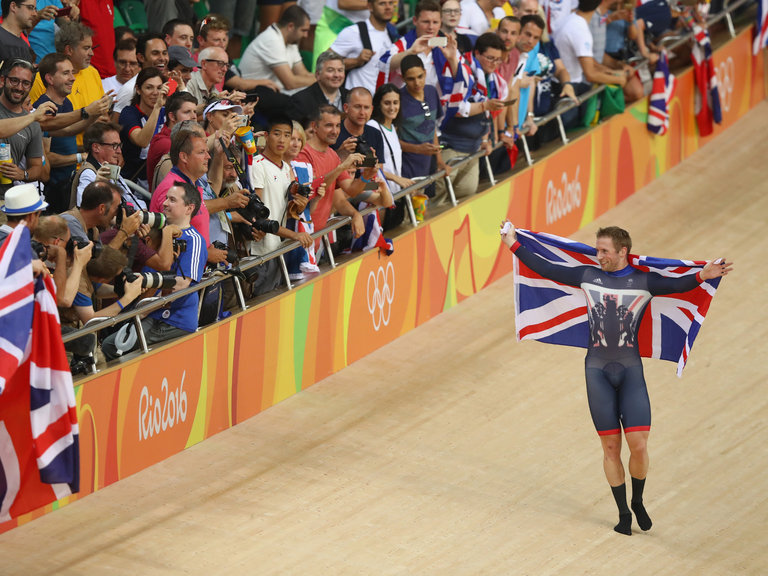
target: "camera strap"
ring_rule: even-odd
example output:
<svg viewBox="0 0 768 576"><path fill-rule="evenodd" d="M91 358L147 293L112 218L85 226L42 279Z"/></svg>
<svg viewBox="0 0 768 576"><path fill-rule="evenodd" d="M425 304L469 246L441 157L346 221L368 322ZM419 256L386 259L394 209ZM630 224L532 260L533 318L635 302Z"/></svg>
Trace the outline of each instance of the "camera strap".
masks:
<svg viewBox="0 0 768 576"><path fill-rule="evenodd" d="M128 267L133 268L134 259L136 254L138 250L139 237L135 234L129 237L131 244L128 249L127 253Z"/></svg>

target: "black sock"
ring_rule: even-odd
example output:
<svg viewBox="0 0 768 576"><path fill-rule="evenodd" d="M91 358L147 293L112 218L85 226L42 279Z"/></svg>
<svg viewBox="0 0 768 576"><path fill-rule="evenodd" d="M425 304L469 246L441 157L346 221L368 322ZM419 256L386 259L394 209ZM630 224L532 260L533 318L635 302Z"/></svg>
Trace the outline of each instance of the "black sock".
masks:
<svg viewBox="0 0 768 576"><path fill-rule="evenodd" d="M639 527L644 531L649 530L652 526L652 522L644 507L642 497L645 483L645 479L639 479L632 477L632 485L633 491L631 505L632 510L635 514Z"/></svg>
<svg viewBox="0 0 768 576"><path fill-rule="evenodd" d="M611 489L620 514L620 521L614 528L614 530L622 534L631 535L631 527L632 515L627 505L626 494L626 487L625 483L618 486L612 486Z"/></svg>

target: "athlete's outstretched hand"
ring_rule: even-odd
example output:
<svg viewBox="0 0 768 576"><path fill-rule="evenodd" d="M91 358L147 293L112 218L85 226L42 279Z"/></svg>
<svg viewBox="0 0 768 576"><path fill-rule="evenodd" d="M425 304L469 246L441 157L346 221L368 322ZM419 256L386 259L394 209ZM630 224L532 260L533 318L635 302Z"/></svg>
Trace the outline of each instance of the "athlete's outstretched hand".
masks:
<svg viewBox="0 0 768 576"><path fill-rule="evenodd" d="M701 270L700 274L701 280L707 280L722 277L728 274L733 268L733 262L727 262L725 258L722 258L715 261L711 261Z"/></svg>
<svg viewBox="0 0 768 576"><path fill-rule="evenodd" d="M516 232L515 227L510 221L505 219L501 223L501 228L500 230L502 242L510 248L516 241Z"/></svg>

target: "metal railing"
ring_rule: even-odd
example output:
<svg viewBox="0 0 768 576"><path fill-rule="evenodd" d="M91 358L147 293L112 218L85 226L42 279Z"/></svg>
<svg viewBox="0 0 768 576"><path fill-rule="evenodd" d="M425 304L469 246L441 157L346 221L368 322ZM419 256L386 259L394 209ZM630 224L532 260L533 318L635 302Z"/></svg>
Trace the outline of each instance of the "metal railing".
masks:
<svg viewBox="0 0 768 576"><path fill-rule="evenodd" d="M243 294L238 276L225 270L219 270L194 285L165 296L149 298L139 301L135 308L112 317L94 317L80 329L63 336L63 341L68 342L130 320L136 328L141 350L144 354L149 351L139 318L166 306L175 300L196 292L201 292L210 287L231 278L235 285L238 302L242 312L249 308ZM419 226L411 200L413 193L443 179L452 205L458 205L451 181L444 171L440 170L393 194L393 201L405 199L411 226ZM536 126L543 126L553 120L557 122L562 143L567 144L568 140L562 118L564 113L580 106L593 96L605 90L605 86L600 85L579 96L576 101L564 100L551 112L535 120ZM263 256L252 256L241 259L236 271L246 272L275 258L279 258L284 279L288 290L294 289L283 256L301 245L296 241L282 243L278 249ZM351 217L338 217L330 218L324 229L312 233L313 240L321 239L324 244L331 268L337 267L328 237L330 233L351 223ZM708 27L726 18L731 38L736 35L731 13L754 0L725 0L723 11L707 18ZM491 185L496 183L490 163L484 149L450 161L451 169L458 169L471 162L484 158ZM667 50L673 50L689 41L693 36L692 31L682 35L671 36L662 43ZM528 167L533 161L524 133L521 138ZM363 217L379 208L375 206L370 206L360 212ZM505 144L496 142L492 150L501 149ZM99 371L94 364L94 373Z"/></svg>

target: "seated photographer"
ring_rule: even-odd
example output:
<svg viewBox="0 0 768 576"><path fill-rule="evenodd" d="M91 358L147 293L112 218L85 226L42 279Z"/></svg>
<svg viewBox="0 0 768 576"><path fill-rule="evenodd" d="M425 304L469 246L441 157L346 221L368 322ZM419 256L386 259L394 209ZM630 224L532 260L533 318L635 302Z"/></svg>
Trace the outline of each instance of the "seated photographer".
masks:
<svg viewBox="0 0 768 576"><path fill-rule="evenodd" d="M191 183L184 181L175 183L168 188L163 203L163 211L169 224L178 226L182 231L178 244L180 248L171 270L175 277L171 283L167 283L167 278L162 277L160 285L163 289L181 290L199 282L202 278L207 258L206 241L198 231L192 226L191 221L201 209L202 202L199 190ZM148 344L153 344L173 338L183 336L196 331L198 323L198 314L199 292L194 292L171 302L169 306L155 311L142 320L142 328ZM138 341L131 326L127 330L127 339L121 330L106 337L102 343L102 350L108 360L114 359L137 347ZM134 280L125 283L126 290L137 283L140 291L142 283L146 286L149 282L145 275L136 275Z"/></svg>
<svg viewBox="0 0 768 576"><path fill-rule="evenodd" d="M301 214L308 203L308 198L290 188L296 182L292 166L283 159L289 148L293 130L292 121L287 117L271 117L266 135L266 145L262 153L255 157L249 169L249 179L253 187L254 194L258 196L268 210L261 210L260 215L251 210L253 202L239 212L252 222L254 228L267 233L261 241L251 243L251 255L265 255L279 248L282 238L298 241L306 249L314 243L309 233L296 231L286 228L288 214ZM258 276L253 286L253 295L255 296L271 291L280 285L282 279L279 259L275 258L266 262L258 268ZM277 220L268 220L269 216Z"/></svg>
<svg viewBox="0 0 768 576"><path fill-rule="evenodd" d="M90 259L85 265L84 272L77 276L78 284L71 306L59 306L62 335L73 332L94 317L113 317L139 297L142 289L141 277L125 285L124 291L114 303L97 311L94 306L95 297L115 297L114 289L109 283L122 272L127 262L126 256L109 247L104 247L98 257ZM95 334L89 334L66 343L64 348L73 355L71 367L91 356L95 342Z"/></svg>
<svg viewBox="0 0 768 576"><path fill-rule="evenodd" d="M93 243L73 240L66 221L59 214L41 217L33 235L33 240L37 242L44 247L44 254L38 253L51 271L57 289L56 298L58 307L66 308L71 307L78 290L82 273L92 256Z"/></svg>
<svg viewBox="0 0 768 576"><path fill-rule="evenodd" d="M122 151L122 143L120 137L121 127L117 124L98 121L94 123L85 130L83 140L84 147L87 157L73 177L69 208L80 207L84 189L90 184L98 179L106 181L111 179L119 188L120 194L126 203L139 210L147 210L147 203L142 196L132 191L120 173L120 168L123 164Z"/></svg>
<svg viewBox="0 0 768 576"><path fill-rule="evenodd" d="M202 127L195 121L188 120L177 123L172 129L171 138L170 158L173 166L168 174L157 186L154 192L150 204L150 211L164 211L164 204L167 191L173 186L182 182L186 182L194 186L198 191L202 205L191 218L192 225L202 236L207 248L206 255L209 263L216 264L226 261L227 250L216 249L210 242L210 215L206 205L203 201L204 179L207 186L207 175L210 157L206 134Z"/></svg>

